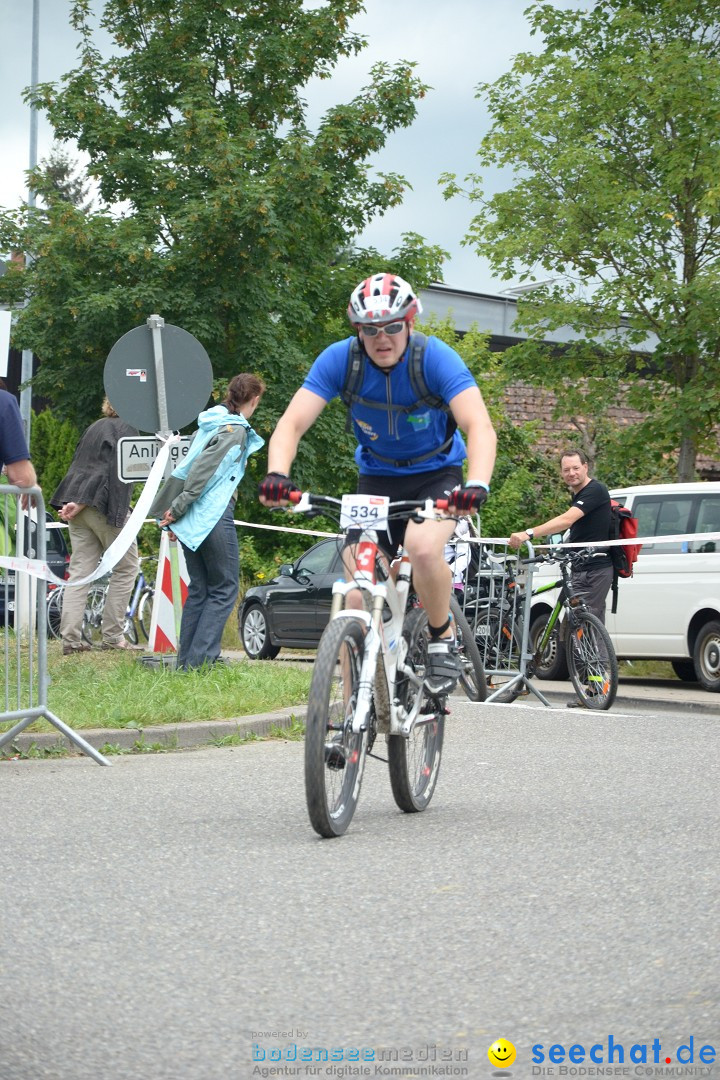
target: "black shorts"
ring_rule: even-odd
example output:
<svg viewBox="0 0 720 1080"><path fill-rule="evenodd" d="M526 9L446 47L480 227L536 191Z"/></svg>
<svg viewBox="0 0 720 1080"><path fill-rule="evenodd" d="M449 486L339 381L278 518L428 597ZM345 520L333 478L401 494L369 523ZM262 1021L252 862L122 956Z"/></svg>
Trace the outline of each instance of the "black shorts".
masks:
<svg viewBox="0 0 720 1080"><path fill-rule="evenodd" d="M358 479L357 494L388 496L391 500L434 499L448 497L452 490L463 483L462 466L448 466L437 470L421 473L410 473L402 475L375 475L361 474ZM381 547L392 557L403 542L408 520L396 520L390 522L390 537L383 531L378 534Z"/></svg>

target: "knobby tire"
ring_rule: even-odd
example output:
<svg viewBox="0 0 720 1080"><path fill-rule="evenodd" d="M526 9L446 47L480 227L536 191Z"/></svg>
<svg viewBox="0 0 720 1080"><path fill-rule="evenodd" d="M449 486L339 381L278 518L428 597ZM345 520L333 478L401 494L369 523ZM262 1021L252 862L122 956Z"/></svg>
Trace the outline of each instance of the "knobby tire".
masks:
<svg viewBox="0 0 720 1080"><path fill-rule="evenodd" d="M572 615L568 622L566 652L569 674L578 698L585 707L596 711L610 709L615 699L618 686L618 665L610 636L602 622L592 612L583 612Z"/></svg>
<svg viewBox="0 0 720 1080"><path fill-rule="evenodd" d="M456 597L452 596L450 602L450 609L455 623L459 656L461 661L462 673L459 681L462 688L470 701L477 702L486 700L488 694L487 681L482 658L471 628Z"/></svg>
<svg viewBox="0 0 720 1080"><path fill-rule="evenodd" d="M314 665L307 712L305 743L305 783L307 808L312 826L320 836L330 838L342 835L348 829L357 805L367 753L369 731L353 734L352 727L364 653L364 631L362 621L349 617L339 617L328 624L320 640ZM328 763L344 760L344 767L332 768Z"/></svg>
<svg viewBox="0 0 720 1080"><path fill-rule="evenodd" d="M436 712L421 718L407 739L402 735L388 735L388 757L391 786L396 805L406 813L421 812L428 806L436 786L440 765L444 733L444 714ZM408 643L406 663L414 669L420 678L424 678L427 654L427 616L424 609L414 608L406 614L402 635ZM426 696L422 684L418 687L407 678L399 677L396 689L398 697L409 710L418 695Z"/></svg>

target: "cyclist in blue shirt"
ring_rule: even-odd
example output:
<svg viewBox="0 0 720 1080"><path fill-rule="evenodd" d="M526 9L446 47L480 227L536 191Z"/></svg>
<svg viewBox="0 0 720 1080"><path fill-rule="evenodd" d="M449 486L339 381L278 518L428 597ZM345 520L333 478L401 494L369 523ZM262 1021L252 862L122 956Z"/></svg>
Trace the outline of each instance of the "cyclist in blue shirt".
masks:
<svg viewBox="0 0 720 1080"><path fill-rule="evenodd" d="M467 513L479 508L487 497L495 459L496 435L479 389L470 371L455 351L436 337L428 337L422 352L422 370L428 392L439 402L436 406L420 399L411 379L410 362L415 318L423 309L410 284L392 273L377 273L359 284L351 295L348 313L365 360L362 385L349 408L358 445L355 456L359 469L358 493L401 499L448 498L451 511ZM431 693L447 693L454 688L460 672L449 608L451 572L443 557L444 547L455 529L455 520L391 523L387 552L392 555L403 542L412 560L414 585L428 616L430 634L426 683ZM290 492L299 490L289 477L299 442L331 399L344 393L353 337L332 344L315 360L302 387L296 393L278 423L269 444L269 472L259 487L260 501L269 506L285 504ZM463 482L463 461L468 458L468 479Z"/></svg>

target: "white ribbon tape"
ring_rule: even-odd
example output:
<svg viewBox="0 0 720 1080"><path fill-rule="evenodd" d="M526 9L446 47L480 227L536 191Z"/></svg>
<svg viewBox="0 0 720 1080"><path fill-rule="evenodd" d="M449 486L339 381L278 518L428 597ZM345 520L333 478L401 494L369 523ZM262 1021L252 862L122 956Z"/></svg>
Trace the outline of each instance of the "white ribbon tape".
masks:
<svg viewBox="0 0 720 1080"><path fill-rule="evenodd" d="M140 496L129 518L116 538L104 553L96 569L84 578L72 581L72 585L84 585L107 575L128 550L134 540L147 516L148 511L162 482L171 447L180 441L181 435L172 435L165 441L157 455ZM38 560L20 557L0 556L0 567L21 571L38 578L44 578L57 586L70 584L54 574L47 564ZM51 526L58 527L57 523L47 523Z"/></svg>
<svg viewBox="0 0 720 1080"><path fill-rule="evenodd" d="M720 540L720 532L708 532L704 533L665 535L603 541L598 541L577 543L537 544L533 542L533 547L546 548L554 550L579 548L586 549L604 548L627 545L656 545L660 544L697 541ZM471 543L509 545L509 538L479 537L470 536L460 538L460 543Z"/></svg>

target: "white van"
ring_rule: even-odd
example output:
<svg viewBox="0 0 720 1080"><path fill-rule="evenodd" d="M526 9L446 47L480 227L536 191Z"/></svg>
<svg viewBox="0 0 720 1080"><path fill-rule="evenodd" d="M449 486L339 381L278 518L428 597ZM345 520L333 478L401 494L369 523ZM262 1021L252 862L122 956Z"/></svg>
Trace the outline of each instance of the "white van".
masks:
<svg viewBox="0 0 720 1080"><path fill-rule="evenodd" d="M720 539L699 540L644 543L635 566L633 578L618 581L618 613L611 614L612 592L608 595L606 623L619 659L649 659L670 661L677 675L685 681L697 681L707 690L720 692ZM685 534L720 533L720 482L699 482L695 483L636 486L611 491L611 496L629 508L638 519L639 537L658 537ZM562 678L562 654L557 654L540 677ZM532 608L533 622L550 608L544 597L538 597Z"/></svg>

